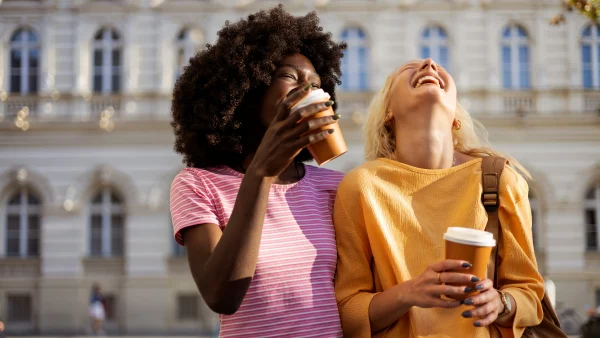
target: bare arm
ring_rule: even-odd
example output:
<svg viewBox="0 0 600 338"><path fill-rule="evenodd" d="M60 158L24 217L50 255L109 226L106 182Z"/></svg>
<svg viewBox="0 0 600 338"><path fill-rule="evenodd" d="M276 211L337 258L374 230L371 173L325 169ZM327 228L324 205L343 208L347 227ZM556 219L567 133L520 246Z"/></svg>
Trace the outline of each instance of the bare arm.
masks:
<svg viewBox="0 0 600 338"><path fill-rule="evenodd" d="M215 312L225 314L232 314L237 311L249 287L256 268L261 236L270 187L273 179L260 177L248 172L243 179L231 217L224 232L216 224L208 224L188 228L182 233L188 256L188 261L192 275L207 305Z"/></svg>

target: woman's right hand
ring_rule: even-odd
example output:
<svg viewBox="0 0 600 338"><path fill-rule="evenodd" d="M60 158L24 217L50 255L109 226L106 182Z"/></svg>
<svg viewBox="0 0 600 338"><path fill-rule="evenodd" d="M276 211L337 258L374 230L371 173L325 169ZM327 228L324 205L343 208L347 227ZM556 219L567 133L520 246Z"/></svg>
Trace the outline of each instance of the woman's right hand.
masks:
<svg viewBox="0 0 600 338"><path fill-rule="evenodd" d="M439 308L454 308L460 306L462 302L455 300L445 300L440 297L445 296L449 297L463 295L472 291L467 285L480 281L476 276L470 274L455 272L447 272L451 270L457 271L471 267L470 263L458 260L444 260L430 265L429 265L423 273L417 277L408 281L397 285L402 288L401 296L405 303L409 305L424 308L441 307ZM465 286L457 286L447 285L447 283L461 285Z"/></svg>
<svg viewBox="0 0 600 338"><path fill-rule="evenodd" d="M329 136L334 130L330 129L314 133L310 132L327 125L334 123L340 115L334 115L313 119L307 118L326 110L333 105L333 101L317 103L306 106L291 113L292 107L310 93L312 85L308 85L294 89L277 105L277 113L267 130L256 152L248 170L252 169L259 175L265 177L277 177L285 170L304 147L322 140Z"/></svg>

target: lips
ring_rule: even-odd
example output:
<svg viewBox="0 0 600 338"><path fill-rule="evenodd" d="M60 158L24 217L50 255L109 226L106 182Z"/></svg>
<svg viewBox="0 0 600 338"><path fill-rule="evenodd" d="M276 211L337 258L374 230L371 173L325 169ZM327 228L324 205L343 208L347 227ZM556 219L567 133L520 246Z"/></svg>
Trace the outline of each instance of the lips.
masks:
<svg viewBox="0 0 600 338"><path fill-rule="evenodd" d="M443 80L436 75L431 73L425 73L416 78L416 79L413 84L413 88L418 88L423 85L428 84L433 84L438 86L439 88L444 89L445 87Z"/></svg>

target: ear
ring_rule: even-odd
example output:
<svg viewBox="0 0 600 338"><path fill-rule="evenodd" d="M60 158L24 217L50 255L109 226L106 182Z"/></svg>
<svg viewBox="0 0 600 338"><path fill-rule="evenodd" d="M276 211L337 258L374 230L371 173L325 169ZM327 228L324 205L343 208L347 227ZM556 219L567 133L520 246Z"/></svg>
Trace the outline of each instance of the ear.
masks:
<svg viewBox="0 0 600 338"><path fill-rule="evenodd" d="M386 114L385 121L385 123L388 123L394 119L394 118L393 114L391 110L388 110Z"/></svg>

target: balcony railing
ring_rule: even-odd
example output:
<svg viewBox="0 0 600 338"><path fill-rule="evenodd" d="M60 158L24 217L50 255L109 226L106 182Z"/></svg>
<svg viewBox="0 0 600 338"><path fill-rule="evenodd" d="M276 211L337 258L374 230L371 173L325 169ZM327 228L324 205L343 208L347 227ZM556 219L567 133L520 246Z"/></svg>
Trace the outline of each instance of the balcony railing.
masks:
<svg viewBox="0 0 600 338"><path fill-rule="evenodd" d="M536 111L535 98L533 94L529 92L506 92L502 94L502 111L506 113L520 115L520 116L535 112Z"/></svg>
<svg viewBox="0 0 600 338"><path fill-rule="evenodd" d="M39 116L39 106L40 98L37 96L8 96L4 102L3 107L0 108L0 113L3 114L5 119L13 119L17 117L20 112L25 112L26 115L33 117Z"/></svg>
<svg viewBox="0 0 600 338"><path fill-rule="evenodd" d="M2 258L0 261L0 278L36 278L40 276L40 258Z"/></svg>
<svg viewBox="0 0 600 338"><path fill-rule="evenodd" d="M600 91L585 91L583 97L583 111L586 113L600 113Z"/></svg>

